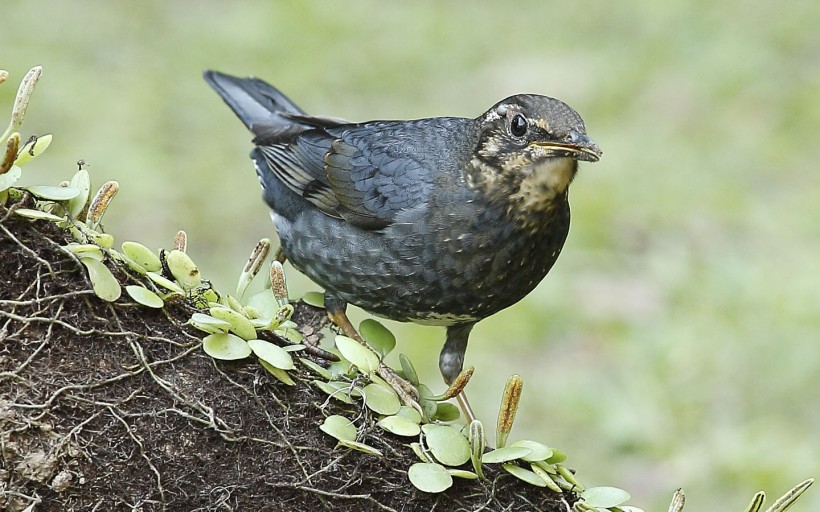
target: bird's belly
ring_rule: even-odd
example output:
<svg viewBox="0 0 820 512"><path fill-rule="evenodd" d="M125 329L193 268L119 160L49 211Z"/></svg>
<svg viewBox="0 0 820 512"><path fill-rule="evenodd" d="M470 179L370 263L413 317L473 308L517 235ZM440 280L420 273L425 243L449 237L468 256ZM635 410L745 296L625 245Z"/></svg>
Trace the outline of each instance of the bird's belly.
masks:
<svg viewBox="0 0 820 512"><path fill-rule="evenodd" d="M392 225L380 231L363 230L313 211L305 211L292 221L274 216L284 252L293 265L329 292L346 301L378 315L397 320L444 326L480 320L519 301L541 281L555 261L566 237L566 226L545 230L544 236L526 236L503 229L471 230L459 225L431 230L424 223Z"/></svg>

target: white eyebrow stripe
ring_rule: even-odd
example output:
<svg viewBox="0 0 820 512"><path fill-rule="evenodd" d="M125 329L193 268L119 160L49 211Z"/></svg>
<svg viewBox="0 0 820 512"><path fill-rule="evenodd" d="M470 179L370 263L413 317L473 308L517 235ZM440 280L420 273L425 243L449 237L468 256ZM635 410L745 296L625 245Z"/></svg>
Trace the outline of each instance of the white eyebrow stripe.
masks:
<svg viewBox="0 0 820 512"><path fill-rule="evenodd" d="M540 119L529 119L529 121L545 131L549 133L551 131L547 120L538 118Z"/></svg>

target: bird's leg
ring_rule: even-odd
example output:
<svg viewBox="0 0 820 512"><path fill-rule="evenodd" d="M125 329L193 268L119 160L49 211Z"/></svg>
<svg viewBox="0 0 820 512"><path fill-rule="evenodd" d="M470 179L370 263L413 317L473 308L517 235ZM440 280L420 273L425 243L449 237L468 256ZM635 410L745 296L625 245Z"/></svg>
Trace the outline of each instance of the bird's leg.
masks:
<svg viewBox="0 0 820 512"><path fill-rule="evenodd" d="M287 258L281 246L281 244L276 250L274 257L275 260L282 264L284 264Z"/></svg>
<svg viewBox="0 0 820 512"><path fill-rule="evenodd" d="M380 361L377 374L389 384L397 394L403 403L415 409L424 416L422 409L418 402L418 391L412 384L397 375L394 370L383 363L379 354L367 344L352 324L346 314L346 303L325 292L325 306L329 319L342 330L345 335L355 340L378 356Z"/></svg>
<svg viewBox="0 0 820 512"><path fill-rule="evenodd" d="M456 398L460 408L464 414L467 419L467 424L472 423L476 418L467 398L466 394L463 391L457 395Z"/></svg>
<svg viewBox="0 0 820 512"><path fill-rule="evenodd" d="M445 382L450 386L462 372L464 357L470 332L475 324L473 323L455 325L448 327L446 341L440 354L439 367ZM456 397L459 405L468 422L469 423L476 419L475 415L463 390Z"/></svg>

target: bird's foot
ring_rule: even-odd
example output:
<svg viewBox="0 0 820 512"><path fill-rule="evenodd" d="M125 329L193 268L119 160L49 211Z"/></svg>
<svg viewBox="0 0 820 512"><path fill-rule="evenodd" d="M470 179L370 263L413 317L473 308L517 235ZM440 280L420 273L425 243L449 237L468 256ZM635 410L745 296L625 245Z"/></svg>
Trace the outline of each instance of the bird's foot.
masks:
<svg viewBox="0 0 820 512"><path fill-rule="evenodd" d="M460 408L466 419L468 425L477 419L471 407L467 398L466 394L462 391L455 397L458 403Z"/></svg>
<svg viewBox="0 0 820 512"><path fill-rule="evenodd" d="M396 393L404 404L416 410L424 417L423 409L418 402L419 393L415 386L398 375L393 369L381 362L381 355L368 345L349 320L344 310L328 308L328 315L331 321L342 330L345 335L353 339L378 356L380 361L377 373L381 378L387 382ZM326 306L329 304L326 298Z"/></svg>
<svg viewBox="0 0 820 512"><path fill-rule="evenodd" d="M401 377L391 368L381 362L377 371L378 375L389 384L399 397L403 404L416 410L424 418L424 413L422 408L418 401L419 396L418 389L405 379Z"/></svg>

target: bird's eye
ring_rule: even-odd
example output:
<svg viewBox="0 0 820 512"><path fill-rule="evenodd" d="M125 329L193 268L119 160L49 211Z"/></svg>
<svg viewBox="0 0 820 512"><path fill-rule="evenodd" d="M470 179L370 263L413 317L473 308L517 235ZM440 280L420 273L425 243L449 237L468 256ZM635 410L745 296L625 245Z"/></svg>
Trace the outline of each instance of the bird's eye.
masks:
<svg viewBox="0 0 820 512"><path fill-rule="evenodd" d="M526 120L522 114L516 114L511 121L510 130L511 134L516 137L521 137L525 135L527 131L528 125Z"/></svg>

